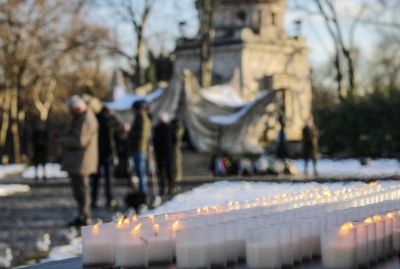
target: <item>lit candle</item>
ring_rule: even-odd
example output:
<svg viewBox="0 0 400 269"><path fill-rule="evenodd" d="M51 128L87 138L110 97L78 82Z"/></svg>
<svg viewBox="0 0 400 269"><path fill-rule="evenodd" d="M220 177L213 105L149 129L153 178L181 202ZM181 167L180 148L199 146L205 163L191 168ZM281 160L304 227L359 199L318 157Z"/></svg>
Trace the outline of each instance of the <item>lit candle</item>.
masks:
<svg viewBox="0 0 400 269"><path fill-rule="evenodd" d="M149 235L146 239L148 242L148 255L149 263L171 263L173 258L174 253L175 243L173 239L171 231L167 225L160 226L160 224L153 224L151 228L152 229Z"/></svg>
<svg viewBox="0 0 400 269"><path fill-rule="evenodd" d="M391 213L389 213L384 216L385 228L385 249L387 257L392 257L390 256L394 255L393 246L393 214Z"/></svg>
<svg viewBox="0 0 400 269"><path fill-rule="evenodd" d="M369 244L368 237L368 225L364 223L355 223L356 235L356 247L357 265L360 267L368 267L369 263L369 257L368 248Z"/></svg>
<svg viewBox="0 0 400 269"><path fill-rule="evenodd" d="M113 237L113 228L111 224L97 224L95 225L82 227L82 259L85 266L114 266L114 249L115 251L113 240L109 240Z"/></svg>
<svg viewBox="0 0 400 269"><path fill-rule="evenodd" d="M394 215L393 220L393 247L395 251L399 251L400 249L400 213L398 212L397 211Z"/></svg>
<svg viewBox="0 0 400 269"><path fill-rule="evenodd" d="M269 226L261 228L249 232L248 237L246 243L246 260L248 268L264 268L268 269L279 268L281 267L281 261L279 236L280 232L278 228L274 226Z"/></svg>
<svg viewBox="0 0 400 269"><path fill-rule="evenodd" d="M376 249L377 245L376 236L376 224L373 220L372 218L368 218L363 222L367 225L368 235L368 251L369 261L370 263L374 263L377 262L377 254Z"/></svg>
<svg viewBox="0 0 400 269"><path fill-rule="evenodd" d="M194 228L189 228L178 230L176 234L176 262L177 268L184 269L188 269L209 268L208 236L205 228L196 227Z"/></svg>
<svg viewBox="0 0 400 269"><path fill-rule="evenodd" d="M377 258L381 260L383 260L386 258L385 247L385 224L381 216L380 215L377 215L373 216L373 221L375 222L376 226L376 250Z"/></svg>
<svg viewBox="0 0 400 269"><path fill-rule="evenodd" d="M333 227L323 232L321 241L322 255L322 263L324 268L331 269L341 269L354 268L356 265L356 235L354 227L352 223L346 223L339 227Z"/></svg>
<svg viewBox="0 0 400 269"><path fill-rule="evenodd" d="M115 257L115 263L117 267L148 267L148 241L142 236L144 236L143 232L141 228L142 224L137 224L132 230L126 229L122 229L118 230L118 234L117 239L115 250L116 250Z"/></svg>

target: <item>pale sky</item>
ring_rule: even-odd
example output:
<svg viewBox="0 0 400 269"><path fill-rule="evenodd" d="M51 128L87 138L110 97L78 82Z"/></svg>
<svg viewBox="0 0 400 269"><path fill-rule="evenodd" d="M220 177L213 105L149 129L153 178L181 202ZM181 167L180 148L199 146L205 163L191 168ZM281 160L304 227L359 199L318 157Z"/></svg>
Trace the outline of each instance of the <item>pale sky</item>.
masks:
<svg viewBox="0 0 400 269"><path fill-rule="evenodd" d="M147 41L148 47L157 52L162 51L170 52L174 50L175 44L175 39L180 36L181 32L178 26L180 21L186 21L187 25L184 30L186 36L190 37L195 36L198 30L199 24L197 16L197 12L194 6L194 0L157 0L151 16L148 29L145 34ZM290 0L286 16L286 28L289 34L294 34L293 22L298 19L303 20L302 35L306 38L310 51L310 58L311 64L315 67L327 62L333 56L333 44L320 16L307 14L303 11L294 9L296 3L304 4L306 1L311 9L315 8L311 0ZM97 10L91 14L98 23L107 25L125 48L134 50L135 44L135 40L130 27L119 22L115 19L108 19L116 16L105 10ZM363 23L358 26L355 36L355 42L366 61L373 58L373 52L376 47L377 38L376 34L377 30L375 26ZM363 2L372 0L336 0L336 5L340 18L345 30L345 37L347 41L348 32L353 22L361 7ZM141 6L142 0L130 0L138 3L138 10L141 10ZM365 16L373 12L370 10L365 10ZM386 20L383 16L380 20Z"/></svg>

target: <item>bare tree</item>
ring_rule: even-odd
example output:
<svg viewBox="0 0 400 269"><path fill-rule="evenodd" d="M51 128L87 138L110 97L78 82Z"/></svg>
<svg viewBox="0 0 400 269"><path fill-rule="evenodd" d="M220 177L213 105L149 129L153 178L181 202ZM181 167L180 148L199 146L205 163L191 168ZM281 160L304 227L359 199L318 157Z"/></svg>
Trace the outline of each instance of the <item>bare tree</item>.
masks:
<svg viewBox="0 0 400 269"><path fill-rule="evenodd" d="M51 106L55 89L41 93L43 86L65 68L70 71L75 68L73 63L83 62L103 40L107 39L107 31L86 21L84 17L84 0L73 0L69 1L55 0L29 0L25 1L13 0L0 1L0 73L4 78L6 92L10 92L10 97L6 99L9 104L4 104L3 118L7 117L4 113L9 113L11 127L14 160L20 163L20 141L19 127L24 117L24 113L28 110L32 102L41 114L46 114L43 107ZM6 141L2 140L0 146L4 147ZM8 123L4 121L3 126Z"/></svg>
<svg viewBox="0 0 400 269"><path fill-rule="evenodd" d="M155 0L142 0L143 8L141 11L138 4L138 0L108 0L107 5L111 7L118 18L124 23L126 23L131 26L135 35L136 45L135 52L133 53L125 51L118 43L111 47L111 51L125 58L128 62L133 73L132 76L132 82L137 86L144 85L144 61L146 46L146 40L144 37L144 33L148 25L149 17L155 2Z"/></svg>
<svg viewBox="0 0 400 269"><path fill-rule="evenodd" d="M360 9L353 22L348 36L347 43L344 36L344 30L335 6L335 0L314 0L320 13L324 19L326 27L334 43L335 49L335 64L337 71L338 92L340 97L344 98L344 92L342 83L343 75L343 65L342 56L345 60L347 65L348 91L348 95L352 97L357 93L356 69L354 55L354 51L355 47L354 40L356 29L359 24L363 14L367 8L367 4L363 4L362 8Z"/></svg>

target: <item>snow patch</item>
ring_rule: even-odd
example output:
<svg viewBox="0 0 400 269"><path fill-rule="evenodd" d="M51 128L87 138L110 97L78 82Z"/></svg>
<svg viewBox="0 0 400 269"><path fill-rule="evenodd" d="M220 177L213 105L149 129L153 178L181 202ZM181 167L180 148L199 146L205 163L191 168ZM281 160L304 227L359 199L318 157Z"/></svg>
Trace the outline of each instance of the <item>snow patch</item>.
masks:
<svg viewBox="0 0 400 269"><path fill-rule="evenodd" d="M19 193L25 193L30 191L30 187L28 185L16 184L1 184L0 187L0 197L9 196Z"/></svg>
<svg viewBox="0 0 400 269"><path fill-rule="evenodd" d="M0 178L3 178L9 175L16 174L23 172L23 171L25 167L24 165L16 164L11 164L9 165L0 165Z"/></svg>
<svg viewBox="0 0 400 269"><path fill-rule="evenodd" d="M50 163L46 164L44 170L42 166L38 168L38 177L43 178L41 177L45 176L48 178L64 178L68 177L68 173L64 171L62 171L61 166L60 164L59 164ZM35 178L36 174L36 171L34 166L32 166L28 168L23 172L22 177L26 179L31 179Z"/></svg>

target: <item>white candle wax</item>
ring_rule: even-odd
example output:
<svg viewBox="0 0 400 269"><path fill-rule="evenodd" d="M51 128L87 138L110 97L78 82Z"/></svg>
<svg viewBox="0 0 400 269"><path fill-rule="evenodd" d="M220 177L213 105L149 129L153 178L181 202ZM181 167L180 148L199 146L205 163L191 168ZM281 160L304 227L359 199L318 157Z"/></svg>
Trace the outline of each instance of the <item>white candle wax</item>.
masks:
<svg viewBox="0 0 400 269"><path fill-rule="evenodd" d="M209 254L209 262L211 266L224 267L227 265L227 256L225 242L210 242L208 246Z"/></svg>
<svg viewBox="0 0 400 269"><path fill-rule="evenodd" d="M376 225L376 251L377 257L379 260L383 260L386 258L385 245L385 225L380 215L377 215L373 217L373 219Z"/></svg>
<svg viewBox="0 0 400 269"><path fill-rule="evenodd" d="M368 243L369 245L368 238L368 227L366 224L362 223L358 223L355 225L356 231L356 242L357 246L356 247L357 265L361 267L368 267L369 262Z"/></svg>
<svg viewBox="0 0 400 269"><path fill-rule="evenodd" d="M115 263L117 267L148 267L148 246L146 242L138 238L128 237L125 239L117 241L116 248Z"/></svg>
<svg viewBox="0 0 400 269"><path fill-rule="evenodd" d="M111 224L106 224L100 225L98 224L93 226L88 226L82 227L82 261L85 266L110 266L114 265L115 257L114 252L115 250L114 241L109 239L113 237L113 228Z"/></svg>
<svg viewBox="0 0 400 269"><path fill-rule="evenodd" d="M367 225L368 235L368 252L369 262L371 263L375 263L377 260L377 255L376 248L377 244L376 239L376 223L373 222L372 218L368 218L363 222Z"/></svg>
<svg viewBox="0 0 400 269"><path fill-rule="evenodd" d="M399 251L400 249L400 216L399 212L397 212L394 214L393 223L393 247L395 251Z"/></svg>
<svg viewBox="0 0 400 269"><path fill-rule="evenodd" d="M270 242L255 242L253 243L246 243L246 256L247 266L250 268L264 268L268 269L281 268L280 249L279 245L275 245Z"/></svg>
<svg viewBox="0 0 400 269"><path fill-rule="evenodd" d="M388 214L383 217L385 224L385 251L387 256L390 257L394 254L393 247L393 214L391 213Z"/></svg>
<svg viewBox="0 0 400 269"><path fill-rule="evenodd" d="M148 255L149 263L161 263L165 262L167 263L171 263L174 255L175 244L173 239L171 237L165 236L153 236L155 237L150 237L147 239L148 243Z"/></svg>
<svg viewBox="0 0 400 269"><path fill-rule="evenodd" d="M242 241L240 240L227 240L226 243L226 254L227 262L232 264L233 263L237 263L239 258L239 251L242 246ZM243 242L244 244L244 250L245 248L245 242Z"/></svg>
<svg viewBox="0 0 400 269"><path fill-rule="evenodd" d="M322 263L324 268L329 269L343 269L354 268L356 265L356 237L354 228L351 223L347 223L338 228L331 228L323 233L323 237L321 241L322 255Z"/></svg>
<svg viewBox="0 0 400 269"><path fill-rule="evenodd" d="M176 247L176 262L177 268L183 269L202 268L209 268L209 262L207 245L205 244L194 242L186 242L181 244L178 243Z"/></svg>
<svg viewBox="0 0 400 269"><path fill-rule="evenodd" d="M280 250L281 260L282 266L286 266L290 267L294 265L294 261L293 240L293 229L291 224L282 224L284 225L280 225Z"/></svg>

